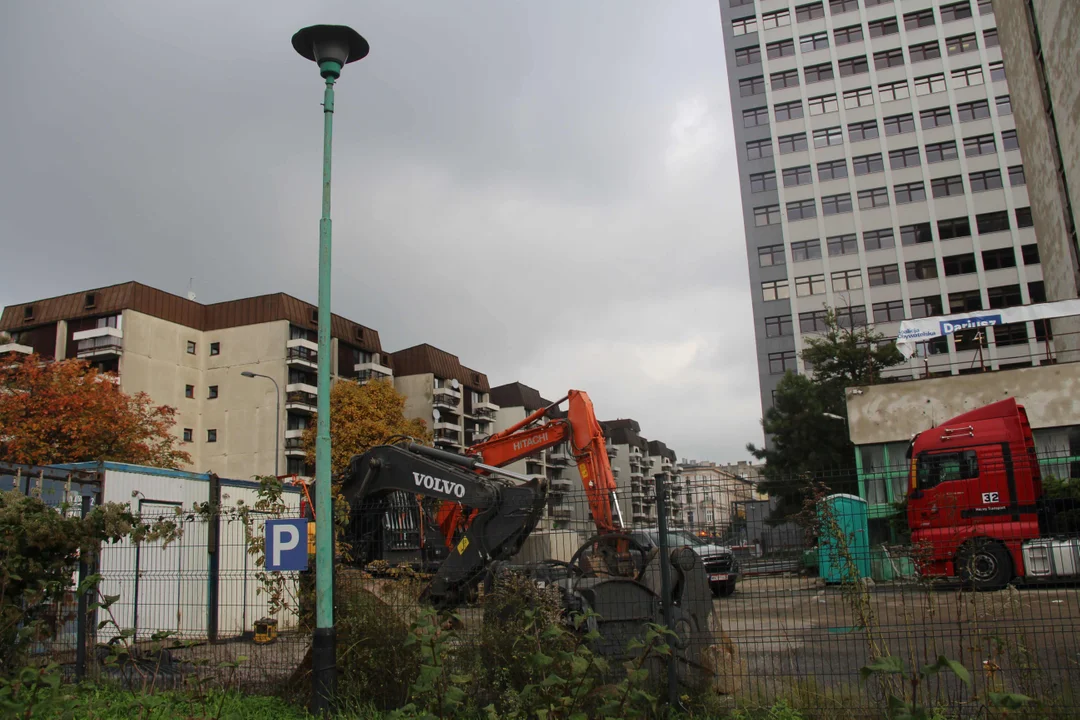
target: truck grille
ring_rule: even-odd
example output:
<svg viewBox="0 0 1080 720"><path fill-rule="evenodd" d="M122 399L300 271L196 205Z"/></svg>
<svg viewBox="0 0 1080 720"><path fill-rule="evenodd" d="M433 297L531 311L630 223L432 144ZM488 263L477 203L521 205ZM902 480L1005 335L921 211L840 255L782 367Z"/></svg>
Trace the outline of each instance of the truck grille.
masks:
<svg viewBox="0 0 1080 720"><path fill-rule="evenodd" d="M722 573L729 572L732 567L732 558L728 556L721 557L709 558L704 560L704 564L706 572L711 573Z"/></svg>

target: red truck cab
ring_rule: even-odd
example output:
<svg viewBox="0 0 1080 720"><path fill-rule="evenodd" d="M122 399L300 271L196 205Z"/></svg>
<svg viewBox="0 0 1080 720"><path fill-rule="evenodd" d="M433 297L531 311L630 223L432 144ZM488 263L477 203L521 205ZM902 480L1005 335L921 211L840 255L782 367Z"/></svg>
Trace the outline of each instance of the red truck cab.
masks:
<svg viewBox="0 0 1080 720"><path fill-rule="evenodd" d="M1011 398L972 410L915 436L909 448L910 469L907 514L913 545L921 546L920 567L923 575L956 577L980 589L1001 588L1014 578L1025 576L1022 542L1042 536L1046 529L1042 498L1042 481L1031 428L1024 407Z"/></svg>

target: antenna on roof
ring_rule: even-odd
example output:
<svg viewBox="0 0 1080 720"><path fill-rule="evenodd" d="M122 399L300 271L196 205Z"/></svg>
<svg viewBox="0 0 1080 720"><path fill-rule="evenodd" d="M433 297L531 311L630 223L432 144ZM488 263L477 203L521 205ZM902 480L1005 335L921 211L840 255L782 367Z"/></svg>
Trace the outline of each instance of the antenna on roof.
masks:
<svg viewBox="0 0 1080 720"><path fill-rule="evenodd" d="M189 278L189 286L187 294L187 298L191 301L196 301L196 296L192 288L193 278Z"/></svg>

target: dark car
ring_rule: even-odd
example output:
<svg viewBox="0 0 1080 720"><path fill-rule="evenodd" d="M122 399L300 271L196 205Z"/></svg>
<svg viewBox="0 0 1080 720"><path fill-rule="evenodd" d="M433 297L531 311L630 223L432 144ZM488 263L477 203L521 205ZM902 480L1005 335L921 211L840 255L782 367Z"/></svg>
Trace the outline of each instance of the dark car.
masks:
<svg viewBox="0 0 1080 720"><path fill-rule="evenodd" d="M729 596L734 592L739 573L739 565L730 547L710 543L685 530L668 529L668 548L689 546L701 558L706 571L711 589L716 596ZM634 539L648 548L658 547L659 539L659 530L655 528L634 529L631 534Z"/></svg>

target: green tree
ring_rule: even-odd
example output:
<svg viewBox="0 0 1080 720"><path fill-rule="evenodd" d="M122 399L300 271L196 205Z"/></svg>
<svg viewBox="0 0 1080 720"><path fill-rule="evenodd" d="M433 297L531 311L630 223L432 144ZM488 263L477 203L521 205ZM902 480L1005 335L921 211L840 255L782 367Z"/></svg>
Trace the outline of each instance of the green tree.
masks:
<svg viewBox="0 0 1080 720"><path fill-rule="evenodd" d="M903 356L892 342L884 343L884 336L867 326L841 327L833 310L826 307L826 331L819 337L808 336L800 356L813 373L812 377L788 372L777 387L773 405L766 412L761 425L771 440L769 448L747 444L747 450L757 459L765 461L764 476L760 489L779 500L770 521L781 522L800 510L809 480L814 477L823 481L835 492L857 492L857 477L854 471L854 447L848 435L845 388L882 382L881 371L904 362Z"/></svg>

